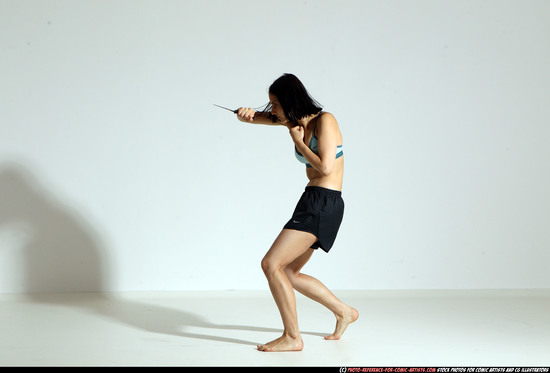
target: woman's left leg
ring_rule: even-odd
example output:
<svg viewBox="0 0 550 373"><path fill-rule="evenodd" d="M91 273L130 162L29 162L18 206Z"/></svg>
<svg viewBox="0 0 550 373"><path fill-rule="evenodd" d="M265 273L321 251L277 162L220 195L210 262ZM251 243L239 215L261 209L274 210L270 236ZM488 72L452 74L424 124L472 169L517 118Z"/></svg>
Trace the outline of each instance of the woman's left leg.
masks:
<svg viewBox="0 0 550 373"><path fill-rule="evenodd" d="M284 270L286 266L305 253L317 239L313 234L306 232L288 229L283 229L263 259L261 265L268 282L272 294L281 315L284 327L283 335L279 338L266 344L257 346L259 351L300 351L303 347L303 343L299 331L296 308L296 302L294 290Z"/></svg>

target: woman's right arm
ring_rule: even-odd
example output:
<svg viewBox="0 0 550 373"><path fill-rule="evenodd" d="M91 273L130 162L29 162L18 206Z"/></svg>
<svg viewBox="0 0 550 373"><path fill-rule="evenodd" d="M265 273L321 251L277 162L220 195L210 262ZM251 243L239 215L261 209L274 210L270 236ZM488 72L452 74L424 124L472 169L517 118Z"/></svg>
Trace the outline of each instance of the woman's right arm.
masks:
<svg viewBox="0 0 550 373"><path fill-rule="evenodd" d="M268 113L264 112L257 112L250 108L239 108L237 114L237 118L241 121L247 123L255 124L272 125L282 125L278 121L273 123L273 121Z"/></svg>

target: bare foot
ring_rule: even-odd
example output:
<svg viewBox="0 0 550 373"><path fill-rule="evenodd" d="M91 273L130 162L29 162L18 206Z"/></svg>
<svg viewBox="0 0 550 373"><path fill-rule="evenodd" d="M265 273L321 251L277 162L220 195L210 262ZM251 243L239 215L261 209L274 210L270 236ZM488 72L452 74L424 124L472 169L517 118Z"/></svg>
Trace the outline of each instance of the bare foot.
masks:
<svg viewBox="0 0 550 373"><path fill-rule="evenodd" d="M337 321L335 330L333 334L325 337L324 336L325 340L339 340L341 336L342 336L348 325L352 323L358 319L359 315L358 311L351 307L350 307L341 315L336 315Z"/></svg>
<svg viewBox="0 0 550 373"><path fill-rule="evenodd" d="M292 338L288 335L284 335L279 338L266 344L262 345L257 345L257 350L267 352L292 351L301 351L303 348L303 342L300 336L296 338Z"/></svg>

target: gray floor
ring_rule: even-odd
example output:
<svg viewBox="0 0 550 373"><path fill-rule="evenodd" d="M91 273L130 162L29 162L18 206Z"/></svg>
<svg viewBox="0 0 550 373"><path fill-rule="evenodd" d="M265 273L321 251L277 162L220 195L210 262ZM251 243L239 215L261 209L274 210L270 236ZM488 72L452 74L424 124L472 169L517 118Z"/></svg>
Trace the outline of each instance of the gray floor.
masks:
<svg viewBox="0 0 550 373"><path fill-rule="evenodd" d="M281 332L281 321L269 292L178 292L95 294L69 294L30 296L0 294L0 366L7 366L500 366L550 366L550 290L532 290L528 291L334 291L340 298L359 310L360 316L340 341L324 341L322 336L333 332L334 320L331 313L313 301L297 294L299 319L305 345L303 352L265 353L256 351L256 345L277 338Z"/></svg>

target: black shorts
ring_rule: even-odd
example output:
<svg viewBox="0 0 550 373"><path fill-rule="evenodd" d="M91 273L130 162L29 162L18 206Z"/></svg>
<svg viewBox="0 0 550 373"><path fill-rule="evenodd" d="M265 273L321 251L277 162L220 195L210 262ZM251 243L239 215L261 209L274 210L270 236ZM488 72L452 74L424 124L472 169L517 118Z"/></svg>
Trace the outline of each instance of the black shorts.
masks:
<svg viewBox="0 0 550 373"><path fill-rule="evenodd" d="M305 191L302 195L295 209L292 217L284 227L286 229L292 229L311 233L317 237L317 240L311 247L315 249L320 248L328 253L333 245L343 218L344 210L344 202L339 191L314 186L312 187L306 187Z"/></svg>

